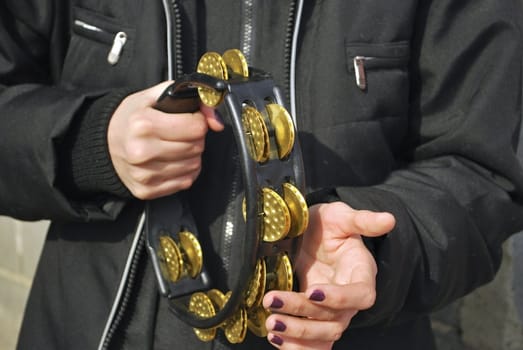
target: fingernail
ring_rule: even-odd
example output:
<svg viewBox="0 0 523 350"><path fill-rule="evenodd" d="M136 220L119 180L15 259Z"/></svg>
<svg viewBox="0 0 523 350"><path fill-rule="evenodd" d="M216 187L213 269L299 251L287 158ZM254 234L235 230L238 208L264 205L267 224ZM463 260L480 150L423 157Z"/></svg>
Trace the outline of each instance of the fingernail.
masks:
<svg viewBox="0 0 523 350"><path fill-rule="evenodd" d="M325 300L325 295L323 291L319 290L314 290L312 294L309 297L310 300L320 302Z"/></svg>
<svg viewBox="0 0 523 350"><path fill-rule="evenodd" d="M284 304L282 300L276 297L274 297L272 302L270 306L270 308L277 309L282 308Z"/></svg>
<svg viewBox="0 0 523 350"><path fill-rule="evenodd" d="M219 111L215 109L214 112L216 120L220 122L223 125L224 124L223 119L220 112Z"/></svg>
<svg viewBox="0 0 523 350"><path fill-rule="evenodd" d="M273 335L271 339L270 338L270 342L279 346L281 346L283 343L283 339L276 335Z"/></svg>
<svg viewBox="0 0 523 350"><path fill-rule="evenodd" d="M283 322L279 321L276 321L275 326L274 324L273 330L279 332L284 332L286 330L286 326Z"/></svg>

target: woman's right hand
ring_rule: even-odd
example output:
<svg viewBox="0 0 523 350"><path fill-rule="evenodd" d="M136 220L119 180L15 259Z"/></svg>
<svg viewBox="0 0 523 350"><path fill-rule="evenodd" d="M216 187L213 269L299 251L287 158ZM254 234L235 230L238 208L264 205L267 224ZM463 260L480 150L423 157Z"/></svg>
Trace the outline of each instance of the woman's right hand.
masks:
<svg viewBox="0 0 523 350"><path fill-rule="evenodd" d="M201 156L204 149L206 132L210 129L217 132L223 130L224 126L212 108L202 106L200 110L194 113L171 114L162 112L153 108L158 98L173 81L166 81L150 88L130 95L123 100L114 113L109 124L107 133L109 153L114 167L119 178L135 197L145 200L161 197L189 188L193 183L201 171Z"/></svg>

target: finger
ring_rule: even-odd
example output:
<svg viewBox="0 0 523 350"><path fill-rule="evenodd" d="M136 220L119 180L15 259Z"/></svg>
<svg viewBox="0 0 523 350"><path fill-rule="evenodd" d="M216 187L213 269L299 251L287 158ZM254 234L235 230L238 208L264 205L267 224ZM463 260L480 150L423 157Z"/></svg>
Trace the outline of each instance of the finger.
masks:
<svg viewBox="0 0 523 350"><path fill-rule="evenodd" d="M323 204L316 208L312 212L312 220L317 224L321 225L324 220L329 220L329 222L339 228L338 232L347 235L355 233L370 237L383 235L391 231L395 224L395 219L393 215L387 212L375 212L367 210L355 210L343 202L334 202L327 204Z"/></svg>
<svg viewBox="0 0 523 350"><path fill-rule="evenodd" d="M154 153L155 155L154 160L164 162L176 162L184 160L188 160L201 157L205 147L205 139L188 142L174 142L162 141L156 142L151 144L151 146L156 145L158 150Z"/></svg>
<svg viewBox="0 0 523 350"><path fill-rule="evenodd" d="M348 309L363 310L370 308L375 302L376 298L375 281L371 277L371 280L367 282L357 282L344 285L330 284L319 284L311 286L304 292L304 296L314 303L332 310L346 310Z"/></svg>
<svg viewBox="0 0 523 350"><path fill-rule="evenodd" d="M202 112L172 114L163 112L150 108L142 112L147 115L143 118L139 118L133 125L135 133L139 135L152 136L159 139L167 141L192 141L204 138L208 130L208 124Z"/></svg>
<svg viewBox="0 0 523 350"><path fill-rule="evenodd" d="M147 174L137 178L123 179L124 182L131 192L135 197L144 200L148 200L157 198L172 194L189 188L195 181L199 174L200 170L199 170L180 173L175 176L162 178L158 177L156 172L153 177L147 178Z"/></svg>
<svg viewBox="0 0 523 350"><path fill-rule="evenodd" d="M283 350L328 350L332 349L333 342L325 341L321 341L307 340L295 338L287 338L281 334L273 333L269 333L267 337L268 341L276 348Z"/></svg>
<svg viewBox="0 0 523 350"><path fill-rule="evenodd" d="M309 287L305 293L288 292L278 291L271 291L266 294L263 300L263 306L274 312L301 317L306 317L321 320L332 320L338 316L340 311L352 309L357 310L362 310L370 308L374 304L376 297L376 293L373 283L368 283L358 282L345 285L322 284Z"/></svg>
<svg viewBox="0 0 523 350"><path fill-rule="evenodd" d="M359 210L354 212L354 231L362 235L370 237L376 236L380 236L391 231L395 225L395 220L394 216L390 213L386 212L375 212L364 210Z"/></svg>
<svg viewBox="0 0 523 350"><path fill-rule="evenodd" d="M265 326L270 333L279 335L283 339L291 339L311 341L333 342L339 340L345 330L348 326L352 318L356 313L356 311L352 311L345 314L337 320L333 321L323 321L307 318L299 318L291 316L278 314L272 314L266 321Z"/></svg>
<svg viewBox="0 0 523 350"><path fill-rule="evenodd" d="M168 162L160 161L150 162L144 165L136 166L130 166L128 172L129 175L134 181L142 186L156 186L160 183L173 179L199 173L201 166L201 158L197 157L193 157L175 162Z"/></svg>
<svg viewBox="0 0 523 350"><path fill-rule="evenodd" d="M208 124L208 127L212 130L216 132L222 131L224 129L224 125L223 121L218 112L216 109L202 104L200 108L200 110L203 114Z"/></svg>
<svg viewBox="0 0 523 350"><path fill-rule="evenodd" d="M175 162L183 160L187 160L193 158L200 157L204 150L205 144L205 140L203 139L192 141L167 141L161 140L136 138L129 142L125 147L125 156L128 163L137 166L142 165L146 166L147 163L156 162Z"/></svg>
<svg viewBox="0 0 523 350"><path fill-rule="evenodd" d="M303 293L279 291L270 291L264 296L263 303L264 308L269 309L271 312L290 315L298 317L302 317L313 318L321 320L333 320L337 315L337 310L332 309L311 300Z"/></svg>
<svg viewBox="0 0 523 350"><path fill-rule="evenodd" d="M140 92L147 101L147 105L151 107L153 107L156 103L160 97L168 87L174 83L175 82L171 80L167 80L159 83L149 88L145 89Z"/></svg>
<svg viewBox="0 0 523 350"><path fill-rule="evenodd" d="M175 193L188 189L194 183L195 177L191 176L181 177L164 182L160 184L156 187L149 187L139 186L129 189L133 195L135 197L142 200L151 200L174 194Z"/></svg>

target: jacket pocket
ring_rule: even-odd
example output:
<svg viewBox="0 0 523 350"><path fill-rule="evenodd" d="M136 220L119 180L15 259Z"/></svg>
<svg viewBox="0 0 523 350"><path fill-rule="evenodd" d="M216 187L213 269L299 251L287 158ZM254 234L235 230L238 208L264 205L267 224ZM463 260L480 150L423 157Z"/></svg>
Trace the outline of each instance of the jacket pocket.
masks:
<svg viewBox="0 0 523 350"><path fill-rule="evenodd" d="M114 19L83 8L75 8L70 41L62 72L61 80L64 85L78 87L100 88L120 86L124 84L130 62L132 57L134 32L132 28L124 26Z"/></svg>
<svg viewBox="0 0 523 350"><path fill-rule="evenodd" d="M352 95L355 106L352 110L357 117L355 121L378 121L387 143L395 147L401 144L407 132L407 119L409 115L410 99L410 78L409 71L410 45L406 40L401 42L375 43L346 43L346 59L349 75L349 79L353 79Z"/></svg>
<svg viewBox="0 0 523 350"><path fill-rule="evenodd" d="M348 77L353 81L353 96L359 108L356 112L359 116L358 120L372 120L388 118L406 118L408 113L410 84L409 69L410 47L407 41L379 43L346 43L345 49L347 69L349 73Z"/></svg>
<svg viewBox="0 0 523 350"><path fill-rule="evenodd" d="M410 49L407 41L387 43L375 44L360 44L348 43L346 46L346 52L349 72L353 72L356 85L362 90L366 90L368 86L369 80L368 74L372 78L372 71L378 71L395 70L399 73L404 72L406 79L408 61L410 56ZM376 78L379 79L378 75Z"/></svg>

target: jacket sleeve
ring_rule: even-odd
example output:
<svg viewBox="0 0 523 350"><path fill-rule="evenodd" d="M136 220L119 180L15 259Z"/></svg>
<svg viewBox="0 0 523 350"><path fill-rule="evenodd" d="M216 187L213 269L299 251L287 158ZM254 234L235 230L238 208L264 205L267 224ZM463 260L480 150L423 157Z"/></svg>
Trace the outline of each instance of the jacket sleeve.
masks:
<svg viewBox="0 0 523 350"><path fill-rule="evenodd" d="M85 220L114 218L125 203L126 193L111 164L104 137L92 138L95 132L105 131L112 113L125 94L122 90L104 91L69 89L58 84L61 69L68 43L69 29L66 2L50 1L31 1L23 2L7 0L0 2L0 214L26 220L51 219ZM78 158L83 159L87 168L97 168L100 179L105 179L98 188L72 176L79 176L66 168L70 165L79 163ZM88 189L83 195L77 195L84 187ZM83 148L84 154L78 153Z"/></svg>
<svg viewBox="0 0 523 350"><path fill-rule="evenodd" d="M523 229L523 172L515 152L519 130L521 110L521 40L517 25L515 2L493 0L465 1L433 0L420 2L415 32L412 40L411 75L410 145L404 158L405 166L392 173L384 183L375 186L358 188L338 187L330 194L356 208L391 211L397 218L397 227L386 237L366 241L375 256L378 265L376 305L369 310L359 313L353 323L354 327L385 322L400 322L404 318L430 312L447 304L493 279L500 264L502 242L511 234Z"/></svg>

